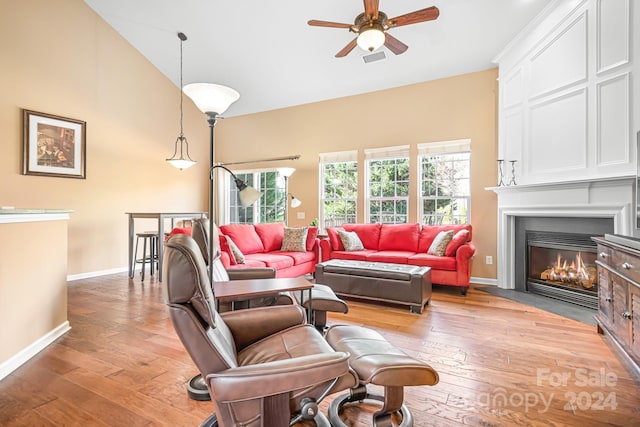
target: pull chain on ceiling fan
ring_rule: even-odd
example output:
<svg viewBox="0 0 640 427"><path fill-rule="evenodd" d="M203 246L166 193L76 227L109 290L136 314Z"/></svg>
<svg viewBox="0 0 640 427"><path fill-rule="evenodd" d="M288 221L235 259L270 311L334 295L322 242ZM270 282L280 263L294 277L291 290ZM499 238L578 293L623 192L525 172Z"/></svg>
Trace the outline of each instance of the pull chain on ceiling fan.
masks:
<svg viewBox="0 0 640 427"><path fill-rule="evenodd" d="M358 35L334 56L339 57L344 57L354 49L356 45L367 51L373 51L384 45L396 55L403 54L409 47L389 34L387 30L396 27L434 20L439 17L439 9L434 6L405 14L389 19L384 12L379 11L379 0L363 0L365 11L356 17L353 24L349 24L315 20L309 20L307 24L314 26L340 28L345 28Z"/></svg>

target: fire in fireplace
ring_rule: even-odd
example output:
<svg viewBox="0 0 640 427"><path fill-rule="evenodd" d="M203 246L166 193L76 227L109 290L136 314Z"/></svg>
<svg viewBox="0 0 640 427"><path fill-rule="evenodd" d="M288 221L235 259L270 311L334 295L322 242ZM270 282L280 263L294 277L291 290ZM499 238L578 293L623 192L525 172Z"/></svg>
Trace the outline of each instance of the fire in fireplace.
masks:
<svg viewBox="0 0 640 427"><path fill-rule="evenodd" d="M563 257L562 253L567 251L557 251L557 260L548 268L543 271L540 275L540 279L555 285L564 286L580 289L592 289L596 285L597 275L595 264L592 263L587 266L584 261L582 252L577 252L573 260Z"/></svg>
<svg viewBox="0 0 640 427"><path fill-rule="evenodd" d="M527 270L527 291L536 293L595 309L597 308L598 287L596 265L596 248L588 235L565 233L554 233L530 231L527 234L528 261Z"/></svg>

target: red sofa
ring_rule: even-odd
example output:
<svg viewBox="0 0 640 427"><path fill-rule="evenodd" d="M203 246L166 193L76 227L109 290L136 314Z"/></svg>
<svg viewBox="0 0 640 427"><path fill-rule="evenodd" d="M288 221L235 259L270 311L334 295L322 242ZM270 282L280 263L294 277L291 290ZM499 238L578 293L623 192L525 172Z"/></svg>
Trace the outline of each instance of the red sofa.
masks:
<svg viewBox="0 0 640 427"><path fill-rule="evenodd" d="M281 251L285 227L284 223L266 223L257 225L245 224L235 224L218 226L220 236L221 252L221 259L225 268L231 270L238 268L270 267L276 269L276 277L296 277L314 272L316 265L319 261L319 240L317 236L317 227L308 227L305 249L307 251ZM237 262L229 245L227 238L231 239L242 253L244 257L244 263Z"/></svg>
<svg viewBox="0 0 640 427"><path fill-rule="evenodd" d="M406 224L345 224L341 227L327 228L328 237L321 240L320 244L322 262L331 259L344 259L416 265L431 267L431 283L463 287L461 293L465 294L469 286L473 256L475 252L475 247L472 242L472 228L470 224L458 225L445 225L433 226L414 223ZM433 241L440 231L448 231L453 230L456 237L448 245L444 256L431 255L427 253ZM365 250L345 251L336 230L354 231L362 242Z"/></svg>

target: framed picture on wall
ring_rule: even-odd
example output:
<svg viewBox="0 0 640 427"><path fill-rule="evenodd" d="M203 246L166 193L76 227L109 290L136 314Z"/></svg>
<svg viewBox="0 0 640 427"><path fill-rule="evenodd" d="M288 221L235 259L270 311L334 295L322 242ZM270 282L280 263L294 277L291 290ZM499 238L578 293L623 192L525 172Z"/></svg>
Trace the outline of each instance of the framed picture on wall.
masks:
<svg viewBox="0 0 640 427"><path fill-rule="evenodd" d="M23 109L23 174L84 179L86 178L86 122L79 120Z"/></svg>

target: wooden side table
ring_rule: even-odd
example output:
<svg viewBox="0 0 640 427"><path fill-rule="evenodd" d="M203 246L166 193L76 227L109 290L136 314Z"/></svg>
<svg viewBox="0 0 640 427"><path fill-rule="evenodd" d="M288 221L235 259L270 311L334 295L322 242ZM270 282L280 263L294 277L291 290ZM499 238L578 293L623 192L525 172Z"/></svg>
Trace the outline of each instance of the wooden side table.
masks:
<svg viewBox="0 0 640 427"><path fill-rule="evenodd" d="M302 302L304 295L304 290L308 291L307 320L312 319L312 290L314 286L312 283L302 277L296 278L284 278L256 279L225 281L217 281L213 282L213 290L217 306L219 310L219 301L224 300L233 302L236 301L244 301L255 297L272 295L280 292L295 291L300 291Z"/></svg>

